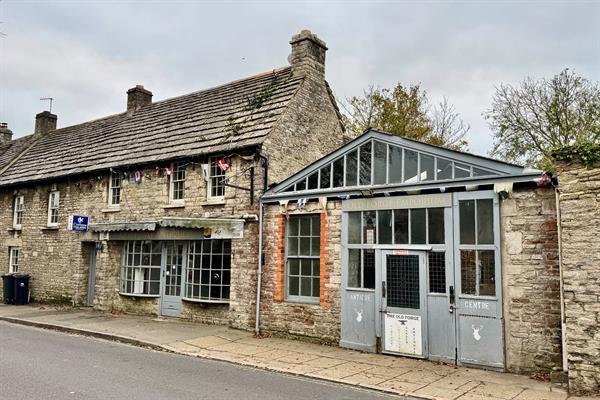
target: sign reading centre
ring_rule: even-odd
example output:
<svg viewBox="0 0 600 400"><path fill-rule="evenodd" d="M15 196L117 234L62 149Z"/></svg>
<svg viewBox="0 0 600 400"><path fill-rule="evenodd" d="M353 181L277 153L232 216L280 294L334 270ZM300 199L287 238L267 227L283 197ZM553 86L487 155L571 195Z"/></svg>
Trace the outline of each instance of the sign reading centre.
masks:
<svg viewBox="0 0 600 400"><path fill-rule="evenodd" d="M89 218L88 216L76 215L71 215L69 219L68 226L68 230L74 231L77 232L87 232L89 227Z"/></svg>

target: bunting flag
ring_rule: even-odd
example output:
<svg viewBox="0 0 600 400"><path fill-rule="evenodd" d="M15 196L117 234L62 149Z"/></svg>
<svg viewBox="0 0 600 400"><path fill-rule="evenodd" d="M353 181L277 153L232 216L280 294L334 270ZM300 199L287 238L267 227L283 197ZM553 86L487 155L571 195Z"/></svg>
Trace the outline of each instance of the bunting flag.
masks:
<svg viewBox="0 0 600 400"><path fill-rule="evenodd" d="M217 160L217 166L224 172L228 170L230 166L226 159L224 158Z"/></svg>
<svg viewBox="0 0 600 400"><path fill-rule="evenodd" d="M166 175L170 176L171 175L173 171L172 167L166 167L165 170Z"/></svg>
<svg viewBox="0 0 600 400"><path fill-rule="evenodd" d="M137 183L137 184L141 183L142 177L142 175L140 171L135 171L134 176L135 183Z"/></svg>

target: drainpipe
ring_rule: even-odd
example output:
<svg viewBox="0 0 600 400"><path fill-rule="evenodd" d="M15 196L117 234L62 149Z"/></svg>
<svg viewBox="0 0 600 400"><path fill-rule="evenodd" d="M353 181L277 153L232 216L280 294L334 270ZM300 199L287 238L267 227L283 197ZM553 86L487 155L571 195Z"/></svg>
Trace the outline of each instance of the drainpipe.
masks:
<svg viewBox="0 0 600 400"><path fill-rule="evenodd" d="M258 337L260 333L260 306L262 285L263 269L263 209L262 194L259 203L259 231L258 268L257 281L256 304L255 327L255 333ZM268 184L268 172L269 164L268 159L259 153L257 154L263 161L263 194L267 190Z"/></svg>
<svg viewBox="0 0 600 400"><path fill-rule="evenodd" d="M563 275L562 252L562 235L561 218L559 196L559 190L557 186L553 185L555 189L556 208L557 218L557 233L558 245L559 267L560 302L561 314L561 327L562 361L562 367L563 371L568 371L567 351L566 342L566 322L564 298L564 280Z"/></svg>

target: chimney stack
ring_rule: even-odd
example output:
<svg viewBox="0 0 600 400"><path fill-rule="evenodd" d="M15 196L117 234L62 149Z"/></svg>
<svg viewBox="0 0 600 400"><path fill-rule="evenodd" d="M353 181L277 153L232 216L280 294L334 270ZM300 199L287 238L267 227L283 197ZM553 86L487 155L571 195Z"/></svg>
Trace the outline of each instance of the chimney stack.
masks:
<svg viewBox="0 0 600 400"><path fill-rule="evenodd" d="M327 48L325 42L319 38L309 30L303 30L298 34L293 36L290 42L292 48L292 52L289 59L294 74L305 75L312 73L316 73L320 77L324 78L325 70L325 59Z"/></svg>
<svg viewBox="0 0 600 400"><path fill-rule="evenodd" d="M6 123L0 123L0 146L4 146L10 143L12 139L13 132L8 128L8 124Z"/></svg>
<svg viewBox="0 0 600 400"><path fill-rule="evenodd" d="M36 115L34 135L44 135L52 131L56 130L57 124L57 115L53 114L48 111L44 111Z"/></svg>
<svg viewBox="0 0 600 400"><path fill-rule="evenodd" d="M153 93L145 89L143 85L136 85L135 87L128 90L127 93L127 111L128 115L130 115L140 108L144 106L152 103L152 99Z"/></svg>

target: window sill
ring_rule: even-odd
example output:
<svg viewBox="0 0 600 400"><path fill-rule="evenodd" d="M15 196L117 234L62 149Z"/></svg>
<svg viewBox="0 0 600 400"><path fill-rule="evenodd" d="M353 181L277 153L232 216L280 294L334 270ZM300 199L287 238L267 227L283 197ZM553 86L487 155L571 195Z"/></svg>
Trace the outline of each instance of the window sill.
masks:
<svg viewBox="0 0 600 400"><path fill-rule="evenodd" d="M364 288L348 287L345 289L348 291L360 292L373 293L375 292L375 289Z"/></svg>
<svg viewBox="0 0 600 400"><path fill-rule="evenodd" d="M285 301L286 303L302 305L313 306L319 306L320 304L320 300L319 298L311 299L294 299L286 298Z"/></svg>
<svg viewBox="0 0 600 400"><path fill-rule="evenodd" d="M182 297L183 302L184 301L198 303L202 303L221 304L229 304L231 300L218 300L200 299L196 299L192 298Z"/></svg>
<svg viewBox="0 0 600 400"><path fill-rule="evenodd" d="M103 209L100 211L103 213L113 213L121 211L120 206L110 206L109 208Z"/></svg>
<svg viewBox="0 0 600 400"><path fill-rule="evenodd" d="M42 227L41 230L44 231L58 231L59 229L59 225L52 225L54 226L50 226Z"/></svg>
<svg viewBox="0 0 600 400"><path fill-rule="evenodd" d="M148 298L157 298L161 297L158 293L157 295L147 294L136 294L119 292L119 295L127 297L131 297Z"/></svg>
<svg viewBox="0 0 600 400"><path fill-rule="evenodd" d="M185 206L185 202L183 201L179 202L174 202L163 206L163 209L169 209L184 208Z"/></svg>
<svg viewBox="0 0 600 400"><path fill-rule="evenodd" d="M223 198L217 198L219 199L215 199L207 200L205 201L200 203L201 206L216 206L225 205L226 203L225 199Z"/></svg>
<svg viewBox="0 0 600 400"><path fill-rule="evenodd" d="M6 230L8 230L8 232L13 232L17 231L18 232L22 231L22 227L10 227Z"/></svg>

